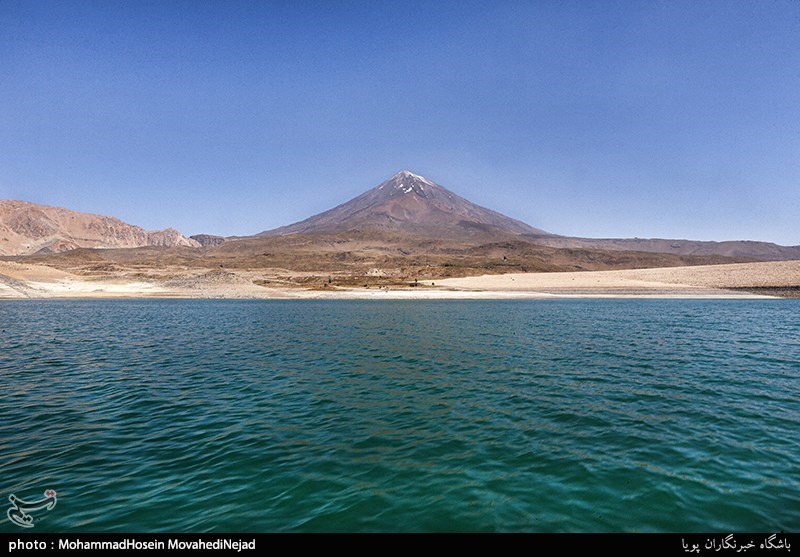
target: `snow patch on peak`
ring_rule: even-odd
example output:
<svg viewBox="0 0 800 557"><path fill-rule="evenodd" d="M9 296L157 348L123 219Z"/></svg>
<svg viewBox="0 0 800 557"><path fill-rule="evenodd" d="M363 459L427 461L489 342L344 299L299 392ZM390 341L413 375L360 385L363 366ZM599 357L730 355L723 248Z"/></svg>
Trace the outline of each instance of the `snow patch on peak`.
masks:
<svg viewBox="0 0 800 557"><path fill-rule="evenodd" d="M412 181L419 182L429 185L433 186L434 184L429 180L419 175L413 173L407 170L402 170L395 175L402 179L411 179Z"/></svg>

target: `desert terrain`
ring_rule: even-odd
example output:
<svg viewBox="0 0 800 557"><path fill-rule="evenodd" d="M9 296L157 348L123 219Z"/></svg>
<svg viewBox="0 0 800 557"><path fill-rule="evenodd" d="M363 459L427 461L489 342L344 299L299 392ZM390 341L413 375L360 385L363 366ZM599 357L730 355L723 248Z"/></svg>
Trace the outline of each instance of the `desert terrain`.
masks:
<svg viewBox="0 0 800 557"><path fill-rule="evenodd" d="M119 270L80 274L40 264L0 261L0 298L220 298L245 299L249 298L348 299L471 299L579 297L677 297L686 298L797 297L800 289L800 261L787 261L663 268L601 271L515 273L393 283L374 286L353 284L349 281L324 281L322 285L304 283L307 273L287 271L283 274L250 269L214 269L170 268L152 269L147 273Z"/></svg>

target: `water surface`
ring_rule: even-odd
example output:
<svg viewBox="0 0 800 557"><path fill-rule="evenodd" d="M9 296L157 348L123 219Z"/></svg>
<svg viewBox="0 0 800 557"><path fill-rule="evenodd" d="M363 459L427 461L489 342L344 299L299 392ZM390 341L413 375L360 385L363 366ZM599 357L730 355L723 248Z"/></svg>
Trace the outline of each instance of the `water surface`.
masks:
<svg viewBox="0 0 800 557"><path fill-rule="evenodd" d="M57 508L37 516L35 531L794 531L800 526L800 304L794 300L629 300L437 301L11 301L0 303L0 501L12 493L33 499L49 487L58 491ZM4 519L0 531L20 531Z"/></svg>

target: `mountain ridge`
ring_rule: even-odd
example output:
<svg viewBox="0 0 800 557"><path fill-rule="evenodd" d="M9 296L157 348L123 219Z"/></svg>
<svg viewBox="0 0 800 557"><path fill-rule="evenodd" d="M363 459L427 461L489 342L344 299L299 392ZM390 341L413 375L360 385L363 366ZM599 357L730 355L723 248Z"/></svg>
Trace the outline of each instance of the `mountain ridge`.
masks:
<svg viewBox="0 0 800 557"><path fill-rule="evenodd" d="M156 231L148 231L140 227L126 223L115 217L75 211L62 207L48 206L20 200L0 200L0 254L9 256L58 253L79 248L132 248L150 246L175 246L200 247L199 243L186 237L172 227Z"/></svg>
<svg viewBox="0 0 800 557"><path fill-rule="evenodd" d="M749 240L735 240L717 241L659 238L585 238L554 235L540 236L533 235L528 238L531 242L541 245L556 248L596 249L610 251L637 251L681 255L720 255L730 257L743 257L767 260L791 260L800 259L800 246L787 246L769 242Z"/></svg>
<svg viewBox="0 0 800 557"><path fill-rule="evenodd" d="M0 256L55 254L80 248L136 248L157 246L198 248L200 254L273 253L277 250L316 246L326 253L346 250L346 246L360 242L379 250L397 250L410 253L409 249L436 251L494 244L522 242L541 247L569 250L594 250L604 252L609 259L615 259L613 253L626 251L684 256L719 256L750 260L800 260L800 246L784 246L767 242L736 240L719 242L677 239L643 238L581 238L552 234L469 201L440 185L408 170L402 170L369 190L328 210L291 224L249 236L217 236L201 233L188 238L173 228L156 231L148 231L115 218L14 200L0 200Z"/></svg>

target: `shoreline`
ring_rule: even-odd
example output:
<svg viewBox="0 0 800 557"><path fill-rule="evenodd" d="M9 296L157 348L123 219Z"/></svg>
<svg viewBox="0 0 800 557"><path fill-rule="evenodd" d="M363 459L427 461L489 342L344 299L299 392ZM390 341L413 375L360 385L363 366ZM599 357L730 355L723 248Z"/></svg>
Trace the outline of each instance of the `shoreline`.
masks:
<svg viewBox="0 0 800 557"><path fill-rule="evenodd" d="M445 291L431 295L405 295L399 293L382 296L363 296L356 292L339 292L324 296L305 295L289 296L284 295L248 296L200 296L178 295L150 296L133 294L129 295L63 296L15 297L0 296L0 302L31 301L80 301L103 300L191 300L270 301L274 300L297 301L317 300L322 301L398 301L409 300L432 301L527 300L550 300L631 299L654 300L774 300L793 299L788 297L751 294L706 294L702 295L676 294L630 294L626 295L608 294L571 294L549 295L533 292L524 294L512 292L458 292L451 294Z"/></svg>
<svg viewBox="0 0 800 557"><path fill-rule="evenodd" d="M203 270L171 269L159 271L172 273L169 280L144 279L120 273L102 277L82 275L41 265L0 262L0 299L281 299L356 300L478 300L501 299L621 299L630 298L653 299L779 299L796 297L800 292L800 260L741 264L625 270L540 273L518 273L439 279L430 285L422 283L409 286L354 287L336 286L311 288L298 285L258 285L263 270L239 270L210 278Z"/></svg>
<svg viewBox="0 0 800 557"><path fill-rule="evenodd" d="M612 289L600 288L593 292L564 288L561 292L526 290L479 290L432 288L418 289L333 289L326 291L299 288L285 289L274 288L255 292L203 291L195 292L180 292L127 289L111 291L78 292L70 291L53 292L38 290L25 295L0 291L0 301L29 300L132 300L137 299L206 300L546 300L569 299L786 299L786 297L721 289L712 291L704 289L678 288L666 290L616 292Z"/></svg>

